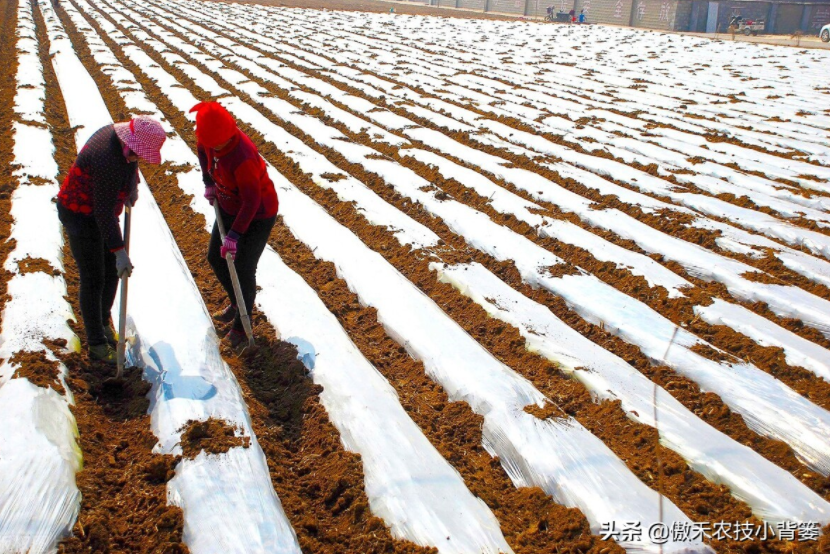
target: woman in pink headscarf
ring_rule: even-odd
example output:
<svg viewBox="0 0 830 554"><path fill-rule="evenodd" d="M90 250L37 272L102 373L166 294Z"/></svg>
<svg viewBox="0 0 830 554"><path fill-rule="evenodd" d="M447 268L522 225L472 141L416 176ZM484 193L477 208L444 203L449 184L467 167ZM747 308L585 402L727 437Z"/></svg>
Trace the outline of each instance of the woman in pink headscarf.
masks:
<svg viewBox="0 0 830 554"><path fill-rule="evenodd" d="M159 121L141 115L129 121L105 126L92 135L82 149L63 182L57 199L58 213L68 235L71 252L77 264L80 277L80 306L86 332L90 358L113 364L117 363L115 334L110 321L110 314L116 294L119 277L132 272L132 266L124 246L118 220L124 205L133 206L138 196L138 159L157 165L161 160L160 150L167 136Z"/></svg>

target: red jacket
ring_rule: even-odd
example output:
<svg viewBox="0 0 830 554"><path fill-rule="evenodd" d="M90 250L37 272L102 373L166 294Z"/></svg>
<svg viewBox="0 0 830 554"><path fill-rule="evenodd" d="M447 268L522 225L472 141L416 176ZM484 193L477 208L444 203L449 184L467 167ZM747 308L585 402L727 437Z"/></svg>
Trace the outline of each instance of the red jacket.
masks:
<svg viewBox="0 0 830 554"><path fill-rule="evenodd" d="M197 145L205 186L216 186L219 204L223 211L236 217L230 230L239 235L245 234L252 219L261 219L273 217L277 214L279 205L276 189L267 173L266 165L252 141L242 131L238 130L236 134L225 148L218 151L208 148L201 144Z"/></svg>
<svg viewBox="0 0 830 554"><path fill-rule="evenodd" d="M58 203L64 208L62 221L70 234L100 234L108 248L115 250L124 246L118 222L118 217L123 209L126 198L135 190L138 184L138 163L127 161L123 146L117 136L112 125L107 125L92 135L82 149L65 178L58 194Z"/></svg>

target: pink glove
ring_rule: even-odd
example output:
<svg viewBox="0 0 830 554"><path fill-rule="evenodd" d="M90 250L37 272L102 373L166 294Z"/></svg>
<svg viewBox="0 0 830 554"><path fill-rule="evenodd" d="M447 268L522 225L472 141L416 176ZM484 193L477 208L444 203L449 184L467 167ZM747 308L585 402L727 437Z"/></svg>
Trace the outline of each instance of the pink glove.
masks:
<svg viewBox="0 0 830 554"><path fill-rule="evenodd" d="M226 236L222 245L220 249L220 256L225 260L227 254L231 254L231 257L234 258L237 252L237 239L230 236Z"/></svg>
<svg viewBox="0 0 830 554"><path fill-rule="evenodd" d="M204 196L208 201L212 207L217 197L216 186L206 186Z"/></svg>

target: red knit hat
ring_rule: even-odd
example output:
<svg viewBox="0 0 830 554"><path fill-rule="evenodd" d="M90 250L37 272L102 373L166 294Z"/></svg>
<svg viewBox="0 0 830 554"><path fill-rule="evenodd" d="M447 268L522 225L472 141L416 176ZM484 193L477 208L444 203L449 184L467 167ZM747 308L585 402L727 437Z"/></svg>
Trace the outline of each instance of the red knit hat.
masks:
<svg viewBox="0 0 830 554"><path fill-rule="evenodd" d="M220 104L214 101L202 102L191 108L190 112L196 112L196 135L199 142L210 149L223 144L232 138L236 130L236 122L228 111Z"/></svg>

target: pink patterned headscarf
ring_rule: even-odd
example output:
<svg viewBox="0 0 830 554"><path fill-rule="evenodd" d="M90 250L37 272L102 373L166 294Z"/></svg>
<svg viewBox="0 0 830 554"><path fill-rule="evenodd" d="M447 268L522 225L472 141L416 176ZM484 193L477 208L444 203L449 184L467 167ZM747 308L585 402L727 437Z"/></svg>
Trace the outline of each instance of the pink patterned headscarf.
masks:
<svg viewBox="0 0 830 554"><path fill-rule="evenodd" d="M114 124L114 130L123 143L142 159L151 164L159 164L161 160L160 150L167 137L161 123L154 119L146 116L138 116L127 122Z"/></svg>

